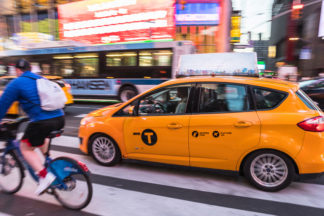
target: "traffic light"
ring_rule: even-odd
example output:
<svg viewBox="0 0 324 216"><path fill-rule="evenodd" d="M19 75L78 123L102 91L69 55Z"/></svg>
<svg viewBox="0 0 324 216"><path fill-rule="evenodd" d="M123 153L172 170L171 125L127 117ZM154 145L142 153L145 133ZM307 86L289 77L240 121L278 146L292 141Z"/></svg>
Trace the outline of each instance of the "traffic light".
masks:
<svg viewBox="0 0 324 216"><path fill-rule="evenodd" d="M184 10L187 3L187 1L185 0L179 0L180 8L182 10Z"/></svg>

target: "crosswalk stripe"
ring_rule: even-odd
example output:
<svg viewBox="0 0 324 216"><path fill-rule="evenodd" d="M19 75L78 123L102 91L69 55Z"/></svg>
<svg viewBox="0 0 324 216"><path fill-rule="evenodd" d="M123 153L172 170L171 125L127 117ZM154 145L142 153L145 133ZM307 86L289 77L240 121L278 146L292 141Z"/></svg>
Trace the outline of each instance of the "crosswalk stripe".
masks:
<svg viewBox="0 0 324 216"><path fill-rule="evenodd" d="M100 184L93 184L93 199L89 205L82 211L93 214L102 215L131 215L135 216L152 215L170 215L185 216L190 215L195 216L206 215L210 215L210 212L217 212L217 215L241 215L243 216L256 215L257 212L249 211L199 203L156 195L126 190L114 187L105 186ZM47 194L38 197L33 194L35 187L29 185L35 185L30 178L26 178L26 182L22 188L17 194L19 196L56 205L59 205L53 197ZM267 214L258 213L257 215L266 216ZM178 209L173 209L176 205Z"/></svg>
<svg viewBox="0 0 324 216"><path fill-rule="evenodd" d="M324 211L323 195L324 185L301 183L295 182L285 190L275 193L269 193L260 191L253 188L242 178L217 175L211 172L193 171L179 168L176 169L163 166L143 166L137 163L122 163L113 167L106 167L96 164L92 158L88 156L78 154L79 150L79 141L78 137L63 136L53 139L53 144L52 157L67 156L80 160L87 164L93 175L96 197L85 211L91 213L103 215L105 203L109 198L110 208L112 215L124 215L136 209L144 208L144 206L154 206L163 204L163 208L178 206L182 206L185 210L186 214L181 214L176 210L176 215L207 215L208 211L217 212L217 215L262 215L262 213L277 214L279 210L274 210L268 209L269 205L285 206L295 209L307 209L307 211L313 211L316 216L318 211ZM243 207L236 203L244 202L244 200L250 200L249 202L264 203L266 208L256 206L255 209L248 205L250 207ZM33 191L26 191L22 190L18 195L39 200L43 200L44 197L32 197ZM129 203L135 208L128 207L122 210L123 214L118 211L118 202ZM221 200L227 200L240 200L233 203L233 208L230 208L230 204L222 204ZM161 209L154 209L157 211L149 213L154 216L156 212L165 212L160 215L171 215L171 213ZM215 198L212 200L206 199L205 203L201 203L195 196ZM52 203L58 203L53 199L44 199ZM139 200L146 203L134 203L134 200ZM165 192L168 188L172 188L171 192ZM36 187L26 187L31 189L26 190L34 190ZM180 194L188 194L184 198ZM175 196L172 192L178 191ZM187 211L192 211L192 214L188 214ZM195 195L190 195L193 190ZM60 148L59 152L55 148ZM146 189L151 186L151 190ZM130 197L134 199L129 201ZM95 203L101 204L100 206ZM63 151L69 149L69 151Z"/></svg>
<svg viewBox="0 0 324 216"><path fill-rule="evenodd" d="M319 207L324 208L323 197L324 185L320 185L294 182L286 189L282 191L274 193L270 193L257 190L249 185L243 178L239 178L220 175L217 175L213 173L208 173L184 171L182 168L170 170L167 166L163 168L151 166L138 166L138 164L126 163L122 163L112 167L106 167L99 165L97 165L91 157L84 155L79 155L62 152L53 151L52 155L56 157L61 156L69 156L85 163L93 174L105 176L112 176L117 178L143 182L183 188L200 191L225 194L251 198L295 204L313 207ZM312 196L308 197L310 193Z"/></svg>
<svg viewBox="0 0 324 216"><path fill-rule="evenodd" d="M73 117L81 118L85 117L87 114L81 114L79 115Z"/></svg>

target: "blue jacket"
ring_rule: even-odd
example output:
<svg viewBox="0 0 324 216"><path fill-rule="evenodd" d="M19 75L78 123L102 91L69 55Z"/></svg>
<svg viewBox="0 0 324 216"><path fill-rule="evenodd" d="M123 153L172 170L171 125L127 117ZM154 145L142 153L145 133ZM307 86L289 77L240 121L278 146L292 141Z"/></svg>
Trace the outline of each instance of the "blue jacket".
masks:
<svg viewBox="0 0 324 216"><path fill-rule="evenodd" d="M19 77L11 81L7 86L0 99L0 121L4 117L12 103L19 100L20 105L25 113L26 113L33 122L57 117L65 115L62 109L51 111L46 111L41 109L40 104L40 100L39 98L35 79L28 78L24 76L35 78L40 78L42 77L29 71L26 71Z"/></svg>

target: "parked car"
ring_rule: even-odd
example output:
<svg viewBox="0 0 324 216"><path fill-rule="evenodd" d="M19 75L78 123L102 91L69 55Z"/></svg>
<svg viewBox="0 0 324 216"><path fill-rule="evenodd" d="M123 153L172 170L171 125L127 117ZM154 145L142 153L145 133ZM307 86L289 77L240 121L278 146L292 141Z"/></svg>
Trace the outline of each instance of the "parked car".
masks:
<svg viewBox="0 0 324 216"><path fill-rule="evenodd" d="M314 79L300 82L300 88L313 100L317 103L322 110L324 109L324 78L317 78L319 79Z"/></svg>
<svg viewBox="0 0 324 216"><path fill-rule="evenodd" d="M46 78L55 82L60 85L65 93L65 94L67 98L66 106L73 104L73 97L71 93L71 86L66 82L61 78L63 77L55 76L43 76ZM0 78L0 95L1 95L7 84L16 77L14 76L3 76L1 77ZM18 102L14 102L12 106L9 109L7 113L7 114L14 115L19 115L23 114L23 111L20 109L19 104Z"/></svg>
<svg viewBox="0 0 324 216"><path fill-rule="evenodd" d="M324 150L324 113L299 88L298 84L284 81L264 78L238 77L192 77L168 81L124 103L109 106L92 112L82 119L79 132L80 142L80 148L84 153L89 154L99 163L103 165L111 166L119 162L123 159L133 159L170 164L235 171L245 176L251 184L264 191L277 191L287 187L296 175L313 174L321 174L324 170L323 154Z"/></svg>

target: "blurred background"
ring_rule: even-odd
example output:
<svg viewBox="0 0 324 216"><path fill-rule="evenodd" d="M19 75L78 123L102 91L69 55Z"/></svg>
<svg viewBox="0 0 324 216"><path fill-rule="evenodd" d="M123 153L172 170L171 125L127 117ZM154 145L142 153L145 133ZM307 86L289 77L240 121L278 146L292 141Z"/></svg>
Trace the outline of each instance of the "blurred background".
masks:
<svg viewBox="0 0 324 216"><path fill-rule="evenodd" d="M262 74L269 76L278 76L278 71L286 78L286 74L295 74L288 79L297 80L305 80L323 75L324 71L324 11L321 0L193 0L163 1L169 4L156 3L159 8L172 7L167 9L175 12L167 17L167 28L161 28L165 24L160 20L149 19L146 23L150 26L145 31L145 36L132 35L132 33L115 35L98 36L100 29L93 29L85 34L84 30L88 27L101 26L99 19L115 16L117 14L127 14L132 7L125 9L124 5L131 4L136 5L137 10L145 12L145 0L122 0L118 1L106 0L88 0L84 1L68 0L0 0L0 51L39 49L51 47L84 46L128 42L164 40L182 41L187 40L192 41L197 53L226 52L257 52L258 66ZM0 75L6 72L7 65L3 65L0 69ZM108 6L107 2L115 5L114 7ZM134 22L137 18L133 16ZM131 20L128 25L132 25ZM121 28L126 26L117 26Z"/></svg>

